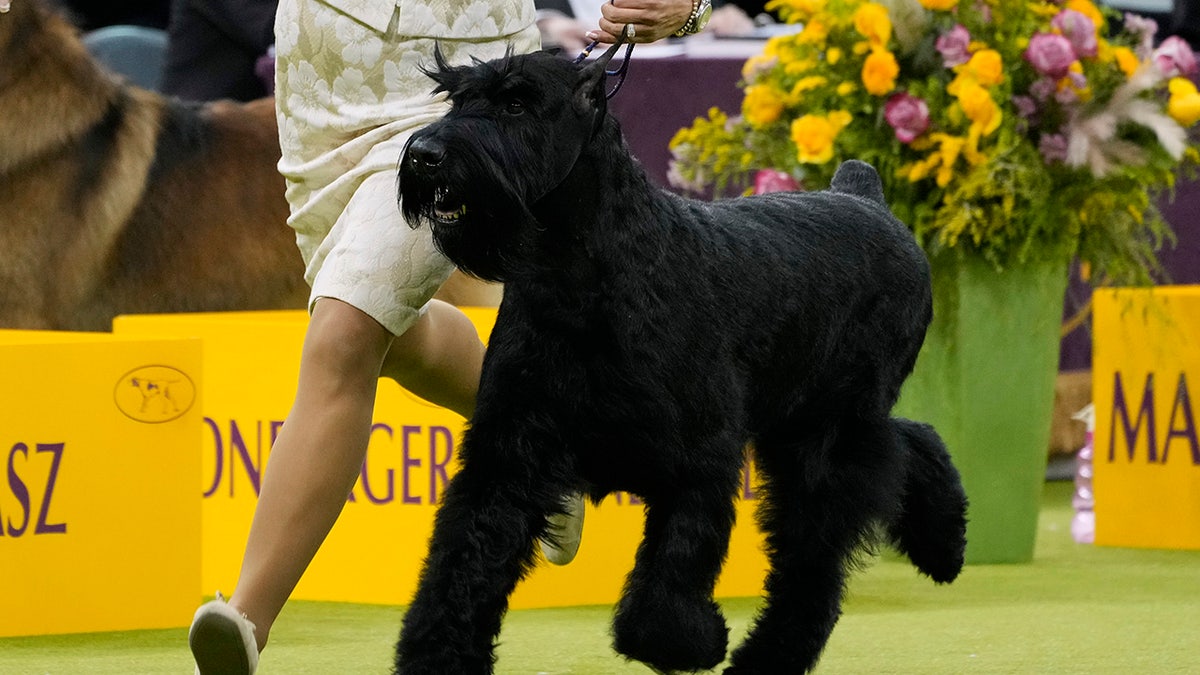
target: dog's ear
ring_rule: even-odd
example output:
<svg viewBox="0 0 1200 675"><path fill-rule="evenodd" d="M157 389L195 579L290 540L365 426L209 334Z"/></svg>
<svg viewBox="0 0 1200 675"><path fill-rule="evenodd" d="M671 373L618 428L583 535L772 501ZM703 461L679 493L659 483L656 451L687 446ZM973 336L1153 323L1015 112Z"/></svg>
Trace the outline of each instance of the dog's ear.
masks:
<svg viewBox="0 0 1200 675"><path fill-rule="evenodd" d="M621 35L603 54L580 70L573 101L577 114L584 115L601 108L601 104L605 98L605 85L607 73L607 67L613 57L626 40L626 35L623 30Z"/></svg>

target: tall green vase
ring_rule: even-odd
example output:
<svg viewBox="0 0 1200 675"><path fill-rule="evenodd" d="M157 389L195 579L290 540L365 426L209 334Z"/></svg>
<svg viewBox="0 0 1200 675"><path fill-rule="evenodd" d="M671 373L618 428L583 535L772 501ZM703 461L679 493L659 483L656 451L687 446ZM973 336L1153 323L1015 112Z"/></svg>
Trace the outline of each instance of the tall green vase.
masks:
<svg viewBox="0 0 1200 675"><path fill-rule="evenodd" d="M1000 272L985 261L948 255L933 260L934 317L913 373L901 393L895 414L933 424L944 439L962 479L969 500L966 561L970 564L1030 562L1033 556L1040 499L1045 473L1058 359L1064 294L1068 276L1066 262L1031 263Z"/></svg>

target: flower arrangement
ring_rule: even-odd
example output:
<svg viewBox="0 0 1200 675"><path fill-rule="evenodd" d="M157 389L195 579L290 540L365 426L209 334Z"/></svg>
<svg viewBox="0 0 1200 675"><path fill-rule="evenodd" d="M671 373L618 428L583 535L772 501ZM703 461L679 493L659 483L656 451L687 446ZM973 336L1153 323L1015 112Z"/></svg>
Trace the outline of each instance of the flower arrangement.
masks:
<svg viewBox="0 0 1200 675"><path fill-rule="evenodd" d="M1157 267L1155 251L1173 235L1156 208L1156 196L1171 189L1181 168L1193 172L1200 154L1186 131L1200 119L1200 95L1191 77L1197 74L1197 59L1187 43L1173 36L1155 47L1155 24L1130 13L1122 17L1087 0L770 0L768 7L803 29L771 40L743 68L744 103L736 115L714 109L671 139L673 184L725 193L731 188L759 191L826 185L840 160L864 159L879 169L892 210L910 226L930 254L949 251L982 256L1000 269L1038 256L1065 262L1076 256L1099 278L1109 282L1148 283Z"/></svg>

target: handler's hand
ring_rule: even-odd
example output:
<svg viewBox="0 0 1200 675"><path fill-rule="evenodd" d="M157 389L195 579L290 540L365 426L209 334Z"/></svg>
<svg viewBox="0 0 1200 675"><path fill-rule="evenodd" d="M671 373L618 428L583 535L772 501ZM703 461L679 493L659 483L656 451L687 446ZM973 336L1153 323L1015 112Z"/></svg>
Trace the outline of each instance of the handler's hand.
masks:
<svg viewBox="0 0 1200 675"><path fill-rule="evenodd" d="M685 24L692 11L692 0L614 0L602 4L601 9L602 17L599 22L600 30L590 36L602 43L614 43L626 24L633 25L634 35L630 42L639 43L651 43L671 35Z"/></svg>

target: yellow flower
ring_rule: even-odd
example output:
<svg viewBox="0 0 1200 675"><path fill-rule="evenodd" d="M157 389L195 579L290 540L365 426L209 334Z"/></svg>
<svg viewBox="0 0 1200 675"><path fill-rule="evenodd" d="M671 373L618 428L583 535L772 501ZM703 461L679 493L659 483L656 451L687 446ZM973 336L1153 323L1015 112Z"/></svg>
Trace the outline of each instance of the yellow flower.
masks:
<svg viewBox="0 0 1200 675"><path fill-rule="evenodd" d="M878 50L871 53L864 62L861 75L862 81L867 91L873 95L880 96L890 93L894 89L895 80L899 73L899 66L893 54L885 50Z"/></svg>
<svg viewBox="0 0 1200 675"><path fill-rule="evenodd" d="M828 81L826 77L814 75L802 78L794 84L790 92L791 98L798 98L804 92L824 86Z"/></svg>
<svg viewBox="0 0 1200 675"><path fill-rule="evenodd" d="M821 44L825 42L829 32L829 27L818 18L813 18L807 22L802 30L796 39L800 44Z"/></svg>
<svg viewBox="0 0 1200 675"><path fill-rule="evenodd" d="M984 135L992 134L999 126L1002 118L1002 112L986 89L972 80L965 80L957 91L956 96L965 115L979 130Z"/></svg>
<svg viewBox="0 0 1200 675"><path fill-rule="evenodd" d="M764 8L766 11L773 11L786 8L791 12L800 15L805 18L810 17L824 9L825 4L825 0L770 0Z"/></svg>
<svg viewBox="0 0 1200 675"><path fill-rule="evenodd" d="M958 0L920 0L920 4L927 9L938 11L944 11L952 9L958 4Z"/></svg>
<svg viewBox="0 0 1200 675"><path fill-rule="evenodd" d="M847 81L839 84L836 89L836 93L840 96L846 96L856 90L856 86L853 82Z"/></svg>
<svg viewBox="0 0 1200 675"><path fill-rule="evenodd" d="M825 61L831 66L835 65L842 59L842 50L836 47L832 47L827 50L825 54Z"/></svg>
<svg viewBox="0 0 1200 675"><path fill-rule="evenodd" d="M1200 120L1200 95L1195 84L1185 77L1175 77L1170 80L1168 84L1170 95L1167 107L1168 114L1182 126L1188 127Z"/></svg>
<svg viewBox="0 0 1200 675"><path fill-rule="evenodd" d="M967 73L980 84L986 87L999 84L1004 81L1003 61L1000 53L992 49L983 49L972 54L969 61L962 68L962 72Z"/></svg>
<svg viewBox="0 0 1200 675"><path fill-rule="evenodd" d="M752 126L759 127L770 124L778 120L784 109L783 95L773 86L757 84L746 87L742 109L744 117Z"/></svg>
<svg viewBox="0 0 1200 675"><path fill-rule="evenodd" d="M833 111L826 116L812 115L804 115L794 120L791 125L791 138L797 148L798 160L802 163L822 164L829 161L833 155L833 143L839 133L851 120L850 114L844 111Z"/></svg>
<svg viewBox="0 0 1200 675"><path fill-rule="evenodd" d="M1115 47L1113 50L1114 57L1119 68L1127 77L1131 77L1140 65L1139 59L1132 50L1126 47Z"/></svg>
<svg viewBox="0 0 1200 675"><path fill-rule="evenodd" d="M913 148L924 150L936 145L936 149L923 159L902 168L899 173L911 182L918 182L927 178L936 168L937 172L935 180L939 187L945 187L953 177L955 164L966 142L963 138L940 133L930 134L930 138L918 147L915 143Z"/></svg>
<svg viewBox="0 0 1200 675"><path fill-rule="evenodd" d="M939 187L946 187L954 176L954 166L965 142L962 138L946 136L941 139L941 146L939 151L940 159L940 165L935 180Z"/></svg>
<svg viewBox="0 0 1200 675"><path fill-rule="evenodd" d="M892 25L887 8L882 5L872 2L868 2L859 7L853 16L854 25L857 31L866 38L873 48L880 48L885 47L890 38L892 30Z"/></svg>

